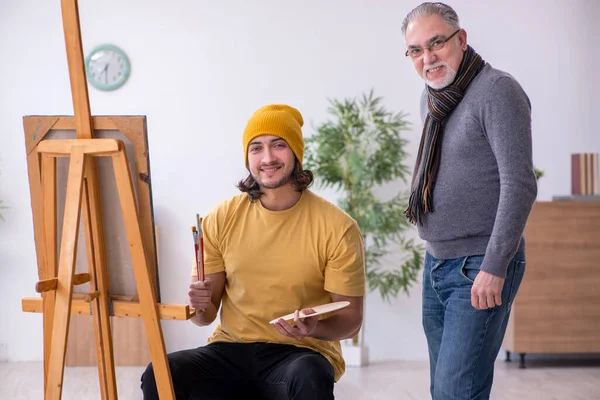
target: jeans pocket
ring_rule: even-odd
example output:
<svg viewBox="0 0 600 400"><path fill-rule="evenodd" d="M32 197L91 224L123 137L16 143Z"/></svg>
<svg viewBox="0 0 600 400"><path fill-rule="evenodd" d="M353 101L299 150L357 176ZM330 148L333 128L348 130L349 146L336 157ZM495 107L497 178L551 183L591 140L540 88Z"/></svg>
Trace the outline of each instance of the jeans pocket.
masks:
<svg viewBox="0 0 600 400"><path fill-rule="evenodd" d="M484 255L476 255L464 257L460 267L459 271L461 275L465 280L471 284L473 284L476 277L480 270L481 265L483 260Z"/></svg>
<svg viewBox="0 0 600 400"><path fill-rule="evenodd" d="M510 286L508 293L508 299L509 303L512 303L523 279L526 267L526 261L522 260L516 260L515 259L513 269L514 267L513 274Z"/></svg>

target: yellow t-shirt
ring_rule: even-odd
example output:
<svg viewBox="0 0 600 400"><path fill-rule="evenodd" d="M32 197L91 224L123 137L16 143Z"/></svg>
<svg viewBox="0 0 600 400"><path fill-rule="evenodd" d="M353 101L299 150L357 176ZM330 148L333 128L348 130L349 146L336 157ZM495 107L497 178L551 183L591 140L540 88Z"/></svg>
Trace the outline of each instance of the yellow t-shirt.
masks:
<svg viewBox="0 0 600 400"><path fill-rule="evenodd" d="M365 292L365 271L363 238L357 223L343 210L306 189L297 203L290 209L276 212L265 209L259 201L251 202L244 192L220 204L207 215L202 224L204 237L205 273L209 274L226 271L226 282L220 312L220 323L207 341L212 342L265 342L291 344L312 349L324 355L334 367L335 381L339 380L345 370L345 363L342 357L340 343L310 338L298 340L282 336L268 323L273 319L294 311L331 302L330 293L349 296L362 296Z"/></svg>

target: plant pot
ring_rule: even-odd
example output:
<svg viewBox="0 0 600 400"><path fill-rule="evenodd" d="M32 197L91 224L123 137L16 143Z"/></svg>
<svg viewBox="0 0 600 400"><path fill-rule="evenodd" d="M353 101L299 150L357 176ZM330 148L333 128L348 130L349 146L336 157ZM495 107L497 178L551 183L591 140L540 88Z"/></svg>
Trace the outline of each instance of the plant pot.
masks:
<svg viewBox="0 0 600 400"><path fill-rule="evenodd" d="M368 347L361 345L354 345L342 344L342 354L345 360L346 366L353 367L359 367L368 365Z"/></svg>

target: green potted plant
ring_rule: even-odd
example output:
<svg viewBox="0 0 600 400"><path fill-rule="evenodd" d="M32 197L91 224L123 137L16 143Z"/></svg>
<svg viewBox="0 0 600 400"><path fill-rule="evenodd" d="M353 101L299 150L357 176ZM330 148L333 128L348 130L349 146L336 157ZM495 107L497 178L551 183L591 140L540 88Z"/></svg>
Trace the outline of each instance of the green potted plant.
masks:
<svg viewBox="0 0 600 400"><path fill-rule="evenodd" d="M388 111L381 103L382 97L375 97L372 90L367 94L363 93L359 99L330 100L329 114L332 118L315 127L316 133L306 139L305 167L315 173L317 187L332 188L339 194L338 205L356 220L361 229L365 241L366 275L369 292L378 291L383 300L388 302L402 291L408 293L409 289L416 281L423 264L423 247L404 235L413 228L403 214L408 202L411 171L405 163L407 156L405 149L407 142L401 134L409 125L405 114ZM357 366L366 363L366 351L363 326L360 335L347 344L357 348L360 353ZM396 191L390 198L383 200L376 194L382 186L391 184L399 186L400 181L406 189ZM393 266L385 259L391 246L395 246Z"/></svg>

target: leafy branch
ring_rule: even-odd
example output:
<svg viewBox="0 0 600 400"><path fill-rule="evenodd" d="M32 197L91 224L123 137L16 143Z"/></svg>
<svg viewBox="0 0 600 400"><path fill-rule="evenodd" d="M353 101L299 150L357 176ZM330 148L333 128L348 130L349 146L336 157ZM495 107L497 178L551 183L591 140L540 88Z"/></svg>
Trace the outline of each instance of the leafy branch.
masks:
<svg viewBox="0 0 600 400"><path fill-rule="evenodd" d="M409 124L404 113L393 113L382 106L382 97L375 97L373 90L357 99L330 100L328 112L332 118L316 127L316 133L306 140L305 167L315 172L317 186L331 188L341 194L338 205L357 221L365 238L366 267L369 291L378 290L385 302L396 296L401 290L407 293L409 288L417 279L417 275L422 265L423 247L403 238L404 234L411 226L403 214L408 202L408 191L400 191L387 201L379 199L374 191L383 185L400 181L406 184L410 176L410 170L405 164L407 154L405 149L407 142L400 134L407 129ZM384 268L382 260L388 253L390 244L398 244L401 254L395 268Z"/></svg>

